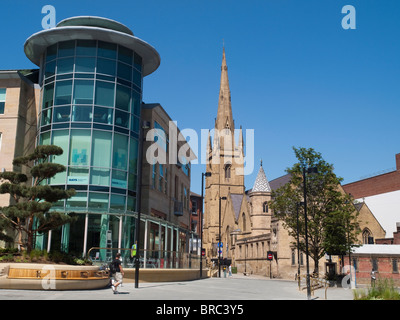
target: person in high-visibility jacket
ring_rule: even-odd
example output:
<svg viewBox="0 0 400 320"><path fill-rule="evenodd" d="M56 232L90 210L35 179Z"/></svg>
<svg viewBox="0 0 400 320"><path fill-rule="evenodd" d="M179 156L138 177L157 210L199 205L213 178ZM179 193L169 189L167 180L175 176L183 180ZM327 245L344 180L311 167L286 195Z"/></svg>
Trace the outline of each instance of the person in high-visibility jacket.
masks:
<svg viewBox="0 0 400 320"><path fill-rule="evenodd" d="M131 256L132 258L136 256L137 248L137 247L136 243L132 245L131 252Z"/></svg>

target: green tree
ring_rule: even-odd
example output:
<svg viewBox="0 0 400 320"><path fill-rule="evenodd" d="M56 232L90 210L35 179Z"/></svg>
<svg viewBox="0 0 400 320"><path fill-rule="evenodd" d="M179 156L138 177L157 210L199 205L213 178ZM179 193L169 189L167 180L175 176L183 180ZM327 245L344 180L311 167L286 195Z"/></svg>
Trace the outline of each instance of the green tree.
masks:
<svg viewBox="0 0 400 320"><path fill-rule="evenodd" d="M304 204L304 185L303 172L310 168L316 168L317 172L305 174L307 201L307 231L309 255L314 262L314 272L318 272L319 261L325 253L334 254L344 254L357 241L356 236L358 228L357 219L358 213L355 209L352 198L341 189L340 184L343 179L336 176L333 171L333 165L326 162L318 152L311 148L293 148L298 162L285 171L291 175L290 182L276 190L272 194L272 199L270 205L277 217L281 219L290 236L296 240L292 245L297 246L297 237L299 237L299 250L306 253L306 242Z"/></svg>
<svg viewBox="0 0 400 320"><path fill-rule="evenodd" d="M47 179L54 177L58 173L63 172L67 169L62 165L50 161L53 156L61 155L63 151L60 147L52 145L45 145L36 147L33 153L27 156L15 158L12 163L16 168L25 166L30 169L31 183L26 174L18 172L6 172L0 173L0 180L4 182L0 186L0 194L9 194L11 198L10 205L5 207L0 208L0 224L4 227L11 227L17 231L19 244L26 247L26 251L30 252L33 248L34 235L37 233L44 233L76 220L73 214L68 214L57 212L50 212L53 203L63 199L67 199L75 194L75 190L66 190L50 186L45 184ZM25 233L26 243L23 243L23 235Z"/></svg>

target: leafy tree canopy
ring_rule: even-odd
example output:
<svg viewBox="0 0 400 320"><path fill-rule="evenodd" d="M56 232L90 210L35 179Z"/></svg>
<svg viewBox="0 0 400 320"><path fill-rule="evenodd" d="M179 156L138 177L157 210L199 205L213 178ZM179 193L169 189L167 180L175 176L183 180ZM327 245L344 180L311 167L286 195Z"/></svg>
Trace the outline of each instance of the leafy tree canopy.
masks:
<svg viewBox="0 0 400 320"><path fill-rule="evenodd" d="M314 260L315 272L318 272L318 262L326 253L335 255L347 252L352 244L356 243L356 235L358 230L357 217L358 213L353 204L353 200L339 187L342 179L335 175L333 165L328 163L323 159L321 154L312 149L300 148L293 148L298 162L285 171L291 176L290 182L276 190L272 194L271 206L275 215L283 221L284 226L295 240L299 237L299 247L302 252L306 252L305 240L306 236L305 229L304 196L304 182L306 183L307 223L307 233L310 257ZM297 246L297 241L294 241L292 246ZM316 168L312 173L310 168Z"/></svg>

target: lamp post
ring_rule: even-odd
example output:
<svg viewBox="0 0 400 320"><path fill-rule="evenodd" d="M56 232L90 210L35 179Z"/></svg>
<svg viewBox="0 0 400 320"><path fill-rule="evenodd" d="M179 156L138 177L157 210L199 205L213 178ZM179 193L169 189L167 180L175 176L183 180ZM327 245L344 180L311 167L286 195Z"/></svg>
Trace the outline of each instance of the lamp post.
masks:
<svg viewBox="0 0 400 320"><path fill-rule="evenodd" d="M149 122L143 122L140 127L139 136L140 142L139 146L138 165L138 169L137 192L137 210L138 216L137 214L136 229L136 241L135 274L135 288L138 288L139 284L139 279L140 257L140 230L141 208L141 188L142 170L144 142L144 130L149 128Z"/></svg>
<svg viewBox="0 0 400 320"><path fill-rule="evenodd" d="M304 205L305 227L305 232L306 254L306 271L307 297L309 301L311 298L310 273L309 275L309 258L308 243L308 239L307 218L307 200L306 179L306 170L309 174L313 173L317 173L318 172L316 167L307 168L307 170L304 165L303 170L303 189Z"/></svg>
<svg viewBox="0 0 400 320"><path fill-rule="evenodd" d="M296 202L297 220L297 249L298 267L298 280L299 290L300 288L300 257L299 242L300 238L299 231L299 206L302 203Z"/></svg>
<svg viewBox="0 0 400 320"><path fill-rule="evenodd" d="M218 267L219 277L221 277L221 257L222 247L220 251L220 248L222 246L221 237L221 200L225 200L228 198L226 197L219 197L219 230L218 255Z"/></svg>
<svg viewBox="0 0 400 320"><path fill-rule="evenodd" d="M204 181L204 177L209 177L211 176L211 172L205 172L207 173L202 173L202 179L201 184L202 182L201 189L201 202L200 221L200 225L201 241L200 260L200 280L202 277L202 263L203 259L202 255L203 251L203 204L204 196L203 198Z"/></svg>

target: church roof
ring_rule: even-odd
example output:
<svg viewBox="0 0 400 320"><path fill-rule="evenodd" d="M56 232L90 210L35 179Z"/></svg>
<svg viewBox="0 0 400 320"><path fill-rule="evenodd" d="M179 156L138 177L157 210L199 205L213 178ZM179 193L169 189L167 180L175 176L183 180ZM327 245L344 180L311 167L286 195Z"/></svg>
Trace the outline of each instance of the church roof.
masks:
<svg viewBox="0 0 400 320"><path fill-rule="evenodd" d="M262 165L262 161L261 163L260 168L253 187L251 191L254 192L271 192L271 188L264 171Z"/></svg>
<svg viewBox="0 0 400 320"><path fill-rule="evenodd" d="M276 190L284 185L288 183L290 183L291 179L291 174L286 174L286 175L279 177L271 181L270 184L272 190Z"/></svg>
<svg viewBox="0 0 400 320"><path fill-rule="evenodd" d="M230 194L231 200L232 200L232 204L235 214L236 221L238 219L240 212L241 206L243 199L243 194Z"/></svg>

